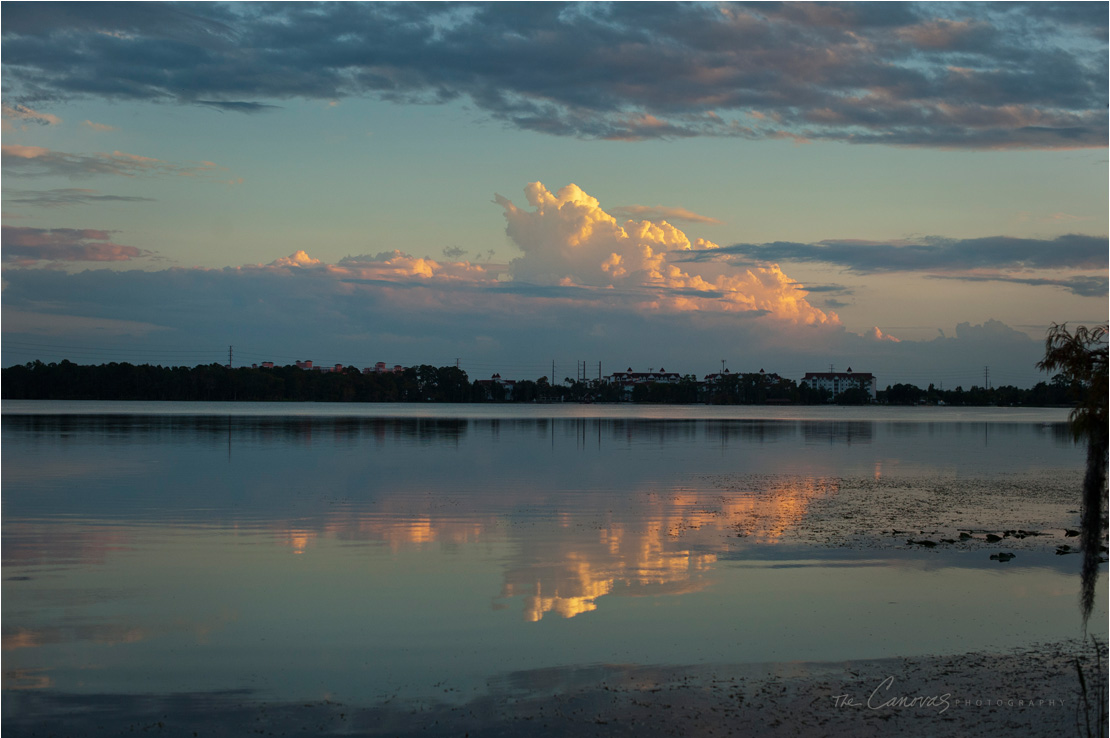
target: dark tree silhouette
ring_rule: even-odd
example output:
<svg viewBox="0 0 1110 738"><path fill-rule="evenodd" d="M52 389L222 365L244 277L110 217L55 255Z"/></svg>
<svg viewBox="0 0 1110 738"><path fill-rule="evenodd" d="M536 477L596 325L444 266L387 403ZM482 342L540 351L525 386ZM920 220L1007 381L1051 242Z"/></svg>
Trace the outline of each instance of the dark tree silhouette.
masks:
<svg viewBox="0 0 1110 738"><path fill-rule="evenodd" d="M1072 431L1077 442L1086 438L1087 446L1087 465L1083 487L1081 538L1083 558L1081 605L1085 624L1093 608L1104 526L1104 515L1107 493L1108 431L1108 350L1106 325L1089 328L1080 325L1072 334L1065 325L1053 324L1046 337L1045 356L1037 365L1040 370L1059 372L1067 383L1079 391L1078 401L1069 418Z"/></svg>

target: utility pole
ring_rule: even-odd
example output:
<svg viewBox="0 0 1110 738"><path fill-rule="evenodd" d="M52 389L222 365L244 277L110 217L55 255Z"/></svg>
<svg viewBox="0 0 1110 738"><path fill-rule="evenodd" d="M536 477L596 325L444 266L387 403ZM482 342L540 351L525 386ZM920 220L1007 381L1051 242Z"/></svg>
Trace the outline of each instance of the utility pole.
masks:
<svg viewBox="0 0 1110 738"><path fill-rule="evenodd" d="M229 345L229 351L228 368L232 368L233 346Z"/></svg>
<svg viewBox="0 0 1110 738"><path fill-rule="evenodd" d="M989 365L984 366L984 389L990 389L989 376Z"/></svg>
<svg viewBox="0 0 1110 738"><path fill-rule="evenodd" d="M459 367L459 362L460 362L459 358L456 358L456 363L455 365L457 370Z"/></svg>
<svg viewBox="0 0 1110 738"><path fill-rule="evenodd" d="M721 372L722 376L725 370L725 364L726 360L725 359L721 359L721 363L722 367Z"/></svg>

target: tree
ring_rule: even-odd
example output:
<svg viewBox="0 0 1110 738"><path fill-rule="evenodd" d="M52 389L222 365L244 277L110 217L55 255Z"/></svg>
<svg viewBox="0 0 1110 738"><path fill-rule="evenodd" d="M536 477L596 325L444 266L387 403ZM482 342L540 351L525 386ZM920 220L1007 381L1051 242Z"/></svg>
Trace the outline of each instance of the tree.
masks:
<svg viewBox="0 0 1110 738"><path fill-rule="evenodd" d="M1081 603L1085 623L1093 608L1103 528L1103 513L1107 491L1108 432L1107 417L1108 387L1108 361L1107 324L1089 329L1081 325L1072 334L1065 325L1053 324L1046 337L1044 357L1036 366L1043 371L1059 371L1065 381L1078 389L1077 403L1069 417L1072 433L1077 442L1085 438L1087 442L1087 466L1083 487L1081 541L1084 555Z"/></svg>

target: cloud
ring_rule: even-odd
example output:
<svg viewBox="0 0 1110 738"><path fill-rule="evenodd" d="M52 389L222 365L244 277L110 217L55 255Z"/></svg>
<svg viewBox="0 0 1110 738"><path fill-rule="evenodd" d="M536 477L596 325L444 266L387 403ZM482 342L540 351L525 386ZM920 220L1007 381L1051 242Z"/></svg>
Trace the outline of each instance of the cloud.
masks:
<svg viewBox="0 0 1110 738"><path fill-rule="evenodd" d="M968 322L959 323L956 327L956 334L958 339L970 341L981 341L990 343L1007 342L1021 342L1029 340L1028 335L994 319L991 319L982 324L974 325Z"/></svg>
<svg viewBox="0 0 1110 738"><path fill-rule="evenodd" d="M312 258L303 250L299 250L287 257L282 257L270 263L269 266L295 268L314 267L324 265L320 259Z"/></svg>
<svg viewBox="0 0 1110 738"><path fill-rule="evenodd" d="M105 124L96 123L86 119L82 124L84 126L98 132L108 132L118 130L116 127Z"/></svg>
<svg viewBox="0 0 1110 738"><path fill-rule="evenodd" d="M761 261L823 263L841 267L860 273L929 271L947 272L985 268L1004 269L1105 269L1109 241L1106 236L1067 234L1051 240L999 236L970 239L957 239L934 237L888 242L833 240L814 243L775 242L764 244L739 244L722 247L709 254L694 253L683 257L691 261L737 255Z"/></svg>
<svg viewBox="0 0 1110 738"><path fill-rule="evenodd" d="M744 314L695 312L667 313L634 310L621 303L598 303L582 288L510 284L484 285L473 282L439 283L433 280L351 280L328 268L297 269L265 266L228 269L175 269L123 272L100 269L69 273L56 270L12 269L2 295L5 338L51 334L65 327L73 316L122 329L152 326L141 338L113 341L72 334L74 343L96 346L106 362L120 355L139 362L149 350L154 361L165 363L173 351L185 351L180 362L196 362L204 349L217 359L229 342L260 360L291 361L295 358L366 366L380 360L407 365L425 363L444 365L459 357L472 378L499 371L508 378L534 378L547 374L554 355L562 372L580 357L603 361L605 367L665 366L676 371L703 374L719 369L721 356L729 357L733 370L765 368L795 379L833 364L876 373L881 386L902 381L943 381L946 387L978 383L987 364L996 382L1029 386L1044 378L1033 366L1043 351L1042 343L1013 330L994 329L994 322L961 324L955 337L923 342L876 340L875 334L860 337L839 327L798 325ZM4 357L11 363L65 358L63 345L54 356L8 341Z"/></svg>
<svg viewBox="0 0 1110 738"><path fill-rule="evenodd" d="M234 112L251 114L280 109L280 106L244 101L226 101L204 100L197 100L193 102L198 105L212 108L222 112Z"/></svg>
<svg viewBox="0 0 1110 738"><path fill-rule="evenodd" d="M38 207L52 208L78 204L93 204L109 202L154 202L154 198L100 194L97 190L77 188L63 188L47 190L33 190L5 189L3 196L8 203L32 205Z"/></svg>
<svg viewBox="0 0 1110 738"><path fill-rule="evenodd" d="M211 161L189 166L174 164L157 159L118 151L111 153L78 154L56 151L36 146L2 145L2 166L6 173L19 176L63 176L71 178L79 178L98 175L135 176L174 175L193 176L210 172L220 168Z"/></svg>
<svg viewBox="0 0 1110 738"><path fill-rule="evenodd" d="M684 208L657 206L649 206L631 205L611 208L609 212L616 216L628 218L641 218L654 221L677 221L693 223L722 224L720 220L711 217L698 214Z"/></svg>
<svg viewBox="0 0 1110 738"><path fill-rule="evenodd" d="M86 341L94 341L108 337L144 337L153 332L168 330L167 327L141 321L94 318L79 315L69 314L28 312L5 307L3 317L3 329L5 333L34 335L45 337L68 337Z"/></svg>
<svg viewBox="0 0 1110 738"><path fill-rule="evenodd" d="M42 125L57 125L61 123L61 119L52 114L39 112L22 105L15 105L1 104L0 109L0 115L2 115L4 131L14 130L14 126L9 122L15 120Z"/></svg>
<svg viewBox="0 0 1110 738"><path fill-rule="evenodd" d="M465 101L510 126L555 135L623 139L717 136L979 149L1106 147L1107 135L1107 15L1098 4L1086 10L1067 3L871 4L758 4L630 3L562 5L506 4L82 4L67 7L9 2L3 6L5 93L27 105L78 97L175 102L249 113L273 108L273 101L301 98L329 102L365 95L402 104Z"/></svg>
<svg viewBox="0 0 1110 738"><path fill-rule="evenodd" d="M943 381L946 387L977 382L988 364L995 382L1029 386L1045 377L1034 369L1044 344L995 321L961 323L954 337L935 341L887 340L884 332L859 336L835 324L805 324L776 319L766 311L644 310L643 288L615 289L500 281L469 264L450 265L392 252L329 264L305 254L267 264L218 269L119 270L99 268L75 272L53 269L6 268L2 293L6 362L66 359L64 342L51 354L29 337L54 334L79 318L99 327L95 340L71 331L73 343L96 348L103 360L150 360L165 363L182 351L179 361L197 363L197 356L226 356L227 343L262 360L291 362L295 358L366 366L380 360L407 365L425 363L444 365L459 357L472 377L500 372L510 378L535 378L548 373L552 357L559 359L559 372L584 357L607 367L665 366L676 371L704 374L718 369L723 355L735 369L774 371L795 379L833 363L875 373L881 383ZM109 329L128 334L111 341Z"/></svg>
<svg viewBox="0 0 1110 738"><path fill-rule="evenodd" d="M1073 276L1065 278L1025 277L1002 275L929 275L933 278L940 279L949 279L973 282L1000 282L1033 286L1050 286L1062 288L1080 297L1105 297L1110 289L1107 276Z"/></svg>
<svg viewBox="0 0 1110 738"><path fill-rule="evenodd" d="M508 265L513 279L536 284L578 286L602 290L622 289L640 294L640 308L671 311L700 310L735 312L755 311L802 324L838 324L837 316L820 311L805 300L805 293L776 266L744 269L741 273L719 274L685 272L667 261L668 251L717 248L715 244L702 240L693 242L680 230L666 222L627 220L622 224L601 208L599 202L573 183L553 193L537 181L525 187L526 197L533 210L523 210L501 195L496 200L504 209L509 237L524 253Z"/></svg>
<svg viewBox="0 0 1110 738"><path fill-rule="evenodd" d="M865 336L876 341L887 341L897 343L901 340L889 334L885 334L877 327L873 327L870 331L865 334Z"/></svg>
<svg viewBox="0 0 1110 738"><path fill-rule="evenodd" d="M90 229L47 229L24 227L2 226L3 263L26 266L47 262L94 262L125 261L150 256L151 252L129 246L112 243L110 232Z"/></svg>

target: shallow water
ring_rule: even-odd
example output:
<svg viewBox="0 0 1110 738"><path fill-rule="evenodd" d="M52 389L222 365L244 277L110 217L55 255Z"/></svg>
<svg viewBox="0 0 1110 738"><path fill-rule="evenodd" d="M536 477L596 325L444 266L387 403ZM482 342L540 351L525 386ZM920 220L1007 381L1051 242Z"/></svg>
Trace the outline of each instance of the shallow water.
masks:
<svg viewBox="0 0 1110 738"><path fill-rule="evenodd" d="M686 418L608 417L629 409L577 405L566 412L601 412L597 417L557 417L550 406L511 409L497 418L487 406L439 406L399 417L376 415L382 407L120 405L72 403L3 404L3 622L5 719L33 703L6 699L19 691L129 695L235 691L271 700L337 699L367 706L397 697L463 701L514 671L598 664L681 665L859 659L1000 649L1080 636L1078 557L1053 555L1065 527L1078 521L1066 491L1082 474L1083 452L1071 442L1060 411L935 413L932 409L838 409L760 411L765 417L730 417L716 408L686 408ZM972 516L1022 514L1035 508L1054 535L1001 565L980 548L825 545L811 534L833 524L879 541L892 539L881 507L830 522L828 513L850 495L871 495L870 483L914 511L947 501L936 490L1005 488L1006 495L960 497ZM1104 580L1092 631L1106 634Z"/></svg>

